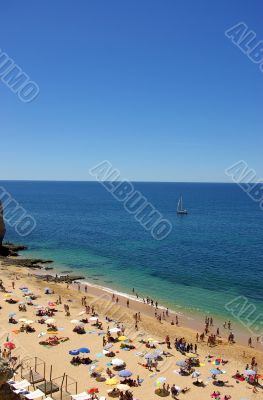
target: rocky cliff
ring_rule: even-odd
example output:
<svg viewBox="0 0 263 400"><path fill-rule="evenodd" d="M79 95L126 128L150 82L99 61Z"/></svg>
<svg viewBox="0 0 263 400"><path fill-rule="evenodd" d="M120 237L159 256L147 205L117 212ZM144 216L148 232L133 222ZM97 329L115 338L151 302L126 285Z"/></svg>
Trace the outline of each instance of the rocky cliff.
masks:
<svg viewBox="0 0 263 400"><path fill-rule="evenodd" d="M3 216L3 209L1 201L0 202L0 245L1 247L2 243L5 233L5 226Z"/></svg>

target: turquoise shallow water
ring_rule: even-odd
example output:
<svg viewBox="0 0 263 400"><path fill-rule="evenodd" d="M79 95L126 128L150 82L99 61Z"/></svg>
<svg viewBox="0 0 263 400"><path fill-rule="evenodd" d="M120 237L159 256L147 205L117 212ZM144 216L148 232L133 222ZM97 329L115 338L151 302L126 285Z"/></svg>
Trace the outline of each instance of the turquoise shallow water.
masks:
<svg viewBox="0 0 263 400"><path fill-rule="evenodd" d="M171 308L180 307L194 312L209 313L225 318L229 317L224 305L236 296L242 295L254 304L258 313L263 312L262 280L263 276L263 211L235 184L143 183L135 184L136 188L173 224L173 230L165 240L157 241L139 225L137 221L123 209L122 203L118 203L100 184L89 182L0 182L3 187L36 219L37 227L29 236L22 238L17 235L12 227L7 226L7 239L11 241L22 242L29 246L29 255L53 259L60 270L71 269L86 276L92 283L113 288L124 292L131 293L133 286L140 295L148 295ZM190 215L181 218L176 215L176 203L182 192Z"/></svg>

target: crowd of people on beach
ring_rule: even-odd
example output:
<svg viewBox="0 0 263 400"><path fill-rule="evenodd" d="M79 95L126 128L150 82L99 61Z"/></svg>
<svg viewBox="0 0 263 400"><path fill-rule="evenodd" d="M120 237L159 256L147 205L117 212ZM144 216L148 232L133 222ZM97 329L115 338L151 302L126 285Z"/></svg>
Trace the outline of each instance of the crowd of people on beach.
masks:
<svg viewBox="0 0 263 400"><path fill-rule="evenodd" d="M179 367L178 374L185 377L196 373L197 380L192 383L196 386L205 387L206 383L198 379L197 368L201 367L198 351L198 346L203 346L206 337L208 346L217 346L219 336L219 328L213 334L214 321L211 316L205 318L204 330L201 334L197 333L195 343L183 337L175 337L171 339L167 333L163 341L143 338L137 344L125 336L126 331L131 332L130 327L127 328L126 323L114 320L106 315L100 317L93 302L89 305L88 288L85 284L84 289L85 295L81 297L81 305L84 309L81 314L80 324L73 327L73 332L80 334L86 334L85 324L91 324L99 336L101 331L103 354L107 357L112 358L122 349L129 351L136 349L139 343L143 345L148 355L143 352L144 362L138 362L138 366L143 367L151 373L161 372L164 358L173 357L173 348L182 355L185 356L185 360L177 364ZM66 300L59 294L57 300L48 302L47 306L36 308L36 316L41 318L36 322L47 325L47 332L51 331L54 335L38 344L53 346L70 339L56 336L57 326L54 322L47 323L46 318L53 318L63 307L66 318L71 316L70 303L74 300L70 298ZM257 393L262 386L259 381L259 366L254 356L250 363L246 365L243 373L237 370L233 378L239 382L245 381L252 385L253 393ZM121 400L133 400L134 396L132 390L143 385L145 381L136 373L137 377L124 376L119 385L127 385L131 390L122 390L115 388L107 392L115 398L115 394ZM165 321L173 325L179 326L179 317L170 313L168 309L159 308L158 303L146 296L143 302L153 308L155 317L160 322ZM164 382L158 384L155 393L161 396L170 394L173 399L177 399L178 394L187 392L191 389L187 386L178 389L177 385ZM98 383L105 375L105 380L119 378L119 371L125 370L126 365L122 364L118 369L110 360L104 375L91 369L90 374L91 378L98 379ZM217 364L217 360L223 366L227 364L229 360L215 359L216 366L213 370L212 379L215 386L227 386L228 381L218 380L218 373L224 373ZM94 360L90 357L77 354L72 357L70 363L75 366L86 365L93 366ZM139 330L144 318L140 311L136 311L133 315L135 332ZM28 306L33 305L32 298L37 297L32 293L32 297L22 304L18 304L18 312L27 312ZM29 322L21 323L20 332L28 333L37 331ZM234 341L231 321L227 322L222 326L229 331L228 341L231 345ZM216 390L210 396L216 400L228 400L232 397L228 395L221 396L220 391ZM4 348L0 355L7 360L12 360L12 349ZM123 298L113 293L112 303L125 305ZM17 300L10 296L5 301L12 305L17 304ZM19 323L10 313L8 323L13 324ZM77 290L82 293L83 285L77 282ZM48 291L44 290L45 295L55 295L54 290ZM130 299L126 299L126 307L130 308ZM15 291L15 281L11 282L11 287ZM93 399L99 399L96 393L92 393ZM4 283L0 281L0 287ZM14 303L9 301L14 299Z"/></svg>

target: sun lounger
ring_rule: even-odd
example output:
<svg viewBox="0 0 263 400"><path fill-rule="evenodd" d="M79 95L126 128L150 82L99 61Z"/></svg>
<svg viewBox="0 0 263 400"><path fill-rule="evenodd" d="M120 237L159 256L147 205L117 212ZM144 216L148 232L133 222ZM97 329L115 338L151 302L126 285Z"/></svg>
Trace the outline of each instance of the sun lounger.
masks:
<svg viewBox="0 0 263 400"><path fill-rule="evenodd" d="M74 395L71 395L71 399L74 400L87 400L91 399L91 395L87 394L86 392L82 392L82 393Z"/></svg>
<svg viewBox="0 0 263 400"><path fill-rule="evenodd" d="M34 391L29 393L29 394L24 395L25 398L29 400L33 400L35 399L42 398L46 395L43 392L38 389Z"/></svg>
<svg viewBox="0 0 263 400"><path fill-rule="evenodd" d="M31 387L31 383L25 379L26 380L23 380L19 382L18 382L15 384L11 384L12 387L17 390L20 389L25 389L29 387L30 385Z"/></svg>

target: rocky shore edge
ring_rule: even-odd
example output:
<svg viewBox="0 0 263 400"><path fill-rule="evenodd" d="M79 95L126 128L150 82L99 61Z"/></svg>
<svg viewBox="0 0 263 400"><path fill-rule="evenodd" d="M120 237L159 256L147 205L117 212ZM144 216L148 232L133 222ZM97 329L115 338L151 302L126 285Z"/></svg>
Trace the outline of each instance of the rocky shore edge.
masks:
<svg viewBox="0 0 263 400"><path fill-rule="evenodd" d="M10 266L10 265L23 268L28 268L34 270L43 270L47 271L50 270L54 270L54 268L45 264L52 264L54 260L49 260L33 258L20 258L18 253L24 250L27 250L27 246L7 242L0 246L0 261L2 266ZM74 281L79 280L86 279L82 276L69 274L65 275L55 275L40 273L42 274L36 274L36 278L47 281L64 282L70 283Z"/></svg>

